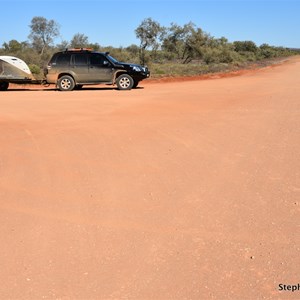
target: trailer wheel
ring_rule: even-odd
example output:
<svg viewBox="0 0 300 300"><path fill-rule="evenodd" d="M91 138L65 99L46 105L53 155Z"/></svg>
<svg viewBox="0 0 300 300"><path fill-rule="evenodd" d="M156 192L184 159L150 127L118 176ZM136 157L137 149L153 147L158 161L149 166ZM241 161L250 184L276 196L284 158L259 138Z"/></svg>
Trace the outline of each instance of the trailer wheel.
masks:
<svg viewBox="0 0 300 300"><path fill-rule="evenodd" d="M0 82L0 91L6 91L8 89L9 85L9 83L7 82Z"/></svg>
<svg viewBox="0 0 300 300"><path fill-rule="evenodd" d="M74 89L75 85L74 79L70 76L68 75L63 75L58 81L57 85L60 91L72 91Z"/></svg>

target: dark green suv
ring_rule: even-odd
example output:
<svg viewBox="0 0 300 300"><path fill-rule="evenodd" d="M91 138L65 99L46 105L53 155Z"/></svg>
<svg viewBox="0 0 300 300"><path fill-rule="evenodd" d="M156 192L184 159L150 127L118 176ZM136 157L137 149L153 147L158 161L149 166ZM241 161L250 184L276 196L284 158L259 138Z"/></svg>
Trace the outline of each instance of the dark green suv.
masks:
<svg viewBox="0 0 300 300"><path fill-rule="evenodd" d="M74 89L80 89L83 85L106 84L116 84L119 90L129 90L136 87L140 81L151 76L148 68L140 65L120 62L111 56L110 56L108 52L104 53L92 51L91 49L68 49L65 51L55 53L49 62L45 70L46 82L55 84L62 91L70 91Z"/></svg>

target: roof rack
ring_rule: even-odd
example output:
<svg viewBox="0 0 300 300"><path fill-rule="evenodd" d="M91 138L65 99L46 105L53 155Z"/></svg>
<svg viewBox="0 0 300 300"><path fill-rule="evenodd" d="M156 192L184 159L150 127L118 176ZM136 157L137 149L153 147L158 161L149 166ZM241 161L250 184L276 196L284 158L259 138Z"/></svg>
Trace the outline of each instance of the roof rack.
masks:
<svg viewBox="0 0 300 300"><path fill-rule="evenodd" d="M66 52L70 51L75 52L90 51L94 51L93 50L92 48L66 48L65 52L66 50Z"/></svg>

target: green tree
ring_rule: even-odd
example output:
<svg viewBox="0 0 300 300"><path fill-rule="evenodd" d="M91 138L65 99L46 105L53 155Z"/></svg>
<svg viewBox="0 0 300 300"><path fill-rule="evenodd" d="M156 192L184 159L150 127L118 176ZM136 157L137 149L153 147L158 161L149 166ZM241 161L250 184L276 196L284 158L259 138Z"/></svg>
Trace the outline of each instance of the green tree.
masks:
<svg viewBox="0 0 300 300"><path fill-rule="evenodd" d="M253 41L236 41L233 43L235 51L240 52L251 52L256 53L258 49L256 45Z"/></svg>
<svg viewBox="0 0 300 300"><path fill-rule="evenodd" d="M180 26L174 23L171 24L171 27L166 30L166 33L163 38L162 49L170 53L173 53L177 59L180 59L185 64L190 62L194 59L202 59L204 54L205 47L208 46L212 39L211 37L200 28L197 28L195 24L191 22L182 26Z"/></svg>
<svg viewBox="0 0 300 300"><path fill-rule="evenodd" d="M259 49L253 41L235 41L233 44L234 50L246 61L255 61L260 59L260 53Z"/></svg>
<svg viewBox="0 0 300 300"><path fill-rule="evenodd" d="M191 32L188 36L186 40L183 55L183 63L188 63L192 61L194 59L202 59L206 48L208 47L211 42L212 38L200 28L192 27Z"/></svg>
<svg viewBox="0 0 300 300"><path fill-rule="evenodd" d="M87 48L89 45L89 38L85 35L80 33L76 33L78 34L75 34L70 42L70 47L73 48Z"/></svg>
<svg viewBox="0 0 300 300"><path fill-rule="evenodd" d="M53 44L54 40L58 35L59 37L59 25L53 20L47 20L46 18L42 17L35 17L31 20L31 24L28 26L32 29L31 30L29 37L35 50L40 53L41 57L43 55L46 48Z"/></svg>
<svg viewBox="0 0 300 300"><path fill-rule="evenodd" d="M69 42L65 40L62 40L60 43L55 46L59 51L62 50L64 50L68 48L69 46Z"/></svg>
<svg viewBox="0 0 300 300"><path fill-rule="evenodd" d="M3 43L3 48L4 48L6 52L10 52L15 53L22 50L23 46L21 42L20 44L17 40L12 40L7 43Z"/></svg>
<svg viewBox="0 0 300 300"><path fill-rule="evenodd" d="M175 23L171 23L171 27L167 28L163 37L162 49L170 53L174 54L177 59L183 59L188 39L190 38L196 25L191 22L182 26L178 25Z"/></svg>
<svg viewBox="0 0 300 300"><path fill-rule="evenodd" d="M263 58L270 58L274 57L278 54L276 50L277 49L273 49L275 48L271 46L265 43L263 44L259 47L260 53L260 54L262 57Z"/></svg>
<svg viewBox="0 0 300 300"><path fill-rule="evenodd" d="M88 48L90 48L94 50L95 51L100 51L101 47L98 43L89 43L88 46Z"/></svg>
<svg viewBox="0 0 300 300"><path fill-rule="evenodd" d="M135 31L136 35L137 38L140 39L140 62L144 65L146 61L146 49L149 48L153 51L156 52L159 47L159 39L162 34L164 29L159 23L155 21L150 18L148 18L143 20L141 24L139 25Z"/></svg>

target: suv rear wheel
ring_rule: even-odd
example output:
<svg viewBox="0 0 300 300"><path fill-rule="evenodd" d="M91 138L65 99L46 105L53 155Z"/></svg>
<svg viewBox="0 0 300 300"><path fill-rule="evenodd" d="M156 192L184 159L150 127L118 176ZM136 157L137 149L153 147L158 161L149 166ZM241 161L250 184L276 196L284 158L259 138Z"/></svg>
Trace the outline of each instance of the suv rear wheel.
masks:
<svg viewBox="0 0 300 300"><path fill-rule="evenodd" d="M122 74L117 78L116 83L119 90L128 90L132 89L133 85L134 85L134 81L132 77L130 75L126 74Z"/></svg>
<svg viewBox="0 0 300 300"><path fill-rule="evenodd" d="M68 75L63 75L58 81L57 85L60 91L72 91L74 89L75 85L74 79L70 76Z"/></svg>

